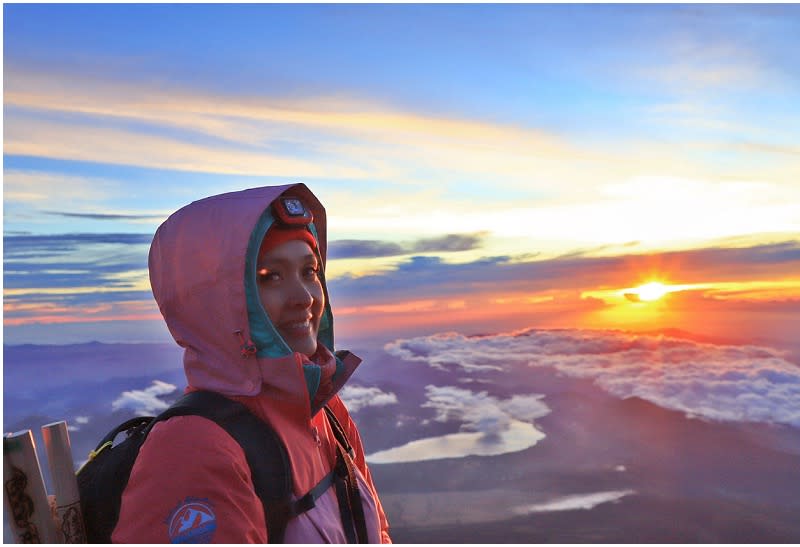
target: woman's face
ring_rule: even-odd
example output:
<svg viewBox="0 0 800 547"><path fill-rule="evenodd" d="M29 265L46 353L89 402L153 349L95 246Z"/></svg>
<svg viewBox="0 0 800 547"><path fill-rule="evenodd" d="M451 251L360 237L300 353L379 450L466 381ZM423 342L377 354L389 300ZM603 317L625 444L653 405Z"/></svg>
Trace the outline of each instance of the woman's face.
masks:
<svg viewBox="0 0 800 547"><path fill-rule="evenodd" d="M317 338L321 317L325 303L321 281L319 275L320 265L313 250L306 242L299 240L291 240L269 251L261 256L257 265L257 277L261 302L275 328L293 351L312 356L317 350Z"/></svg>

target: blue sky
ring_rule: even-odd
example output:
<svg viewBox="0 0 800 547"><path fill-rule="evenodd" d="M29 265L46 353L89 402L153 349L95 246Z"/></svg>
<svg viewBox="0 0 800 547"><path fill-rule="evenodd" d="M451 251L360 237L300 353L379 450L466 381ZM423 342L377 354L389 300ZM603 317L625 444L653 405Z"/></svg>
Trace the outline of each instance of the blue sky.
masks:
<svg viewBox="0 0 800 547"><path fill-rule="evenodd" d="M722 297L749 305L779 301L795 307L800 300L797 249L800 244L800 82L795 53L800 49L800 7L791 4L771 5L480 5L209 5L5 4L4 24L4 341L12 344L48 338L58 342L164 337L147 283L146 258L149 238L168 213L201 196L260 185L304 181L327 205L332 254L329 270L335 311L341 305L349 334L355 335L365 322L397 327L408 310L438 310L430 330L488 318L477 312L507 300L552 306L542 311L505 310L503 325L596 326L601 322L561 312L594 305L617 306L610 294L656 278L678 284L716 306ZM649 258L670 268L630 272L625 265ZM369 287L389 287L378 292L354 290L361 275ZM746 267L733 276L729 248ZM674 257L694 257L704 268L690 268ZM641 324L628 312L615 324ZM596 262L612 264L612 270L598 271ZM557 280L541 273L550 271L562 271Z"/></svg>

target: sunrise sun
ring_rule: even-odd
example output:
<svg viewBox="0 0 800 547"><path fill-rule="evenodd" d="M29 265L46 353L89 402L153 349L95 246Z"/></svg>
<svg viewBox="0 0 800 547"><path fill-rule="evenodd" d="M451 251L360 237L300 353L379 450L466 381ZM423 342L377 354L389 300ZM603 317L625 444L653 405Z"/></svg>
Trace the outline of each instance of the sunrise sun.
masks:
<svg viewBox="0 0 800 547"><path fill-rule="evenodd" d="M665 295L669 290L664 284L655 281L647 283L636 288L636 293L641 301L653 301L658 299Z"/></svg>

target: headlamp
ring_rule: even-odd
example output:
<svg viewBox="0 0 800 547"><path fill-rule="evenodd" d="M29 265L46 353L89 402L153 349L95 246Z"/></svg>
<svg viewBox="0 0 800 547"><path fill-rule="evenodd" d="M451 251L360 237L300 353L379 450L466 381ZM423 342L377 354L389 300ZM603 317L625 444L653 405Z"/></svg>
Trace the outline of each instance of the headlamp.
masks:
<svg viewBox="0 0 800 547"><path fill-rule="evenodd" d="M295 197L279 197L273 204L273 211L277 220L286 225L293 226L307 226L313 222L313 215L304 205L300 199Z"/></svg>

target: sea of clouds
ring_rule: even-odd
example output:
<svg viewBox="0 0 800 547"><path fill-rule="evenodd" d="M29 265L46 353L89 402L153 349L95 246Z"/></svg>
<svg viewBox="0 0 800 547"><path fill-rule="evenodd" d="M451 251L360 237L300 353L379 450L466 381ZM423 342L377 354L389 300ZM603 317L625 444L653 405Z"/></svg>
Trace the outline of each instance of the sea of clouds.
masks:
<svg viewBox="0 0 800 547"><path fill-rule="evenodd" d="M521 331L481 336L467 336L451 332L394 341L383 347L387 353L404 360L422 362L433 368L457 372L480 383L491 383L494 375L522 366L551 368L567 376L589 380L618 398L640 397L664 408L681 411L692 417L725 421L777 423L800 427L800 367L788 361L780 350L760 346L712 344L658 334L635 334L618 331L525 329ZM431 421L460 424L458 432L420 439L368 455L368 460L374 463L404 462L477 455L496 455L527 449L545 437L534 421L552 412L541 394L514 395L504 398L459 386L429 384L424 386L425 401L420 407L434 410ZM124 391L112 404L113 410L126 409L140 415L155 414L168 407L168 400L178 389L172 384L156 379L148 388ZM397 395L374 386L355 385L347 385L340 394L352 413L357 413L365 408L400 405Z"/></svg>
<svg viewBox="0 0 800 547"><path fill-rule="evenodd" d="M615 331L579 330L527 330L484 336L466 336L453 332L393 341L383 348L390 354L405 360L423 362L434 368L461 371L466 374L478 376L486 372L496 373L517 366L552 367L566 376L589 379L612 395L622 398L637 396L665 408L685 412L688 416L725 421L780 423L800 427L800 367L786 360L784 353L771 348L749 345L725 345L705 343L657 334L637 334Z"/></svg>

